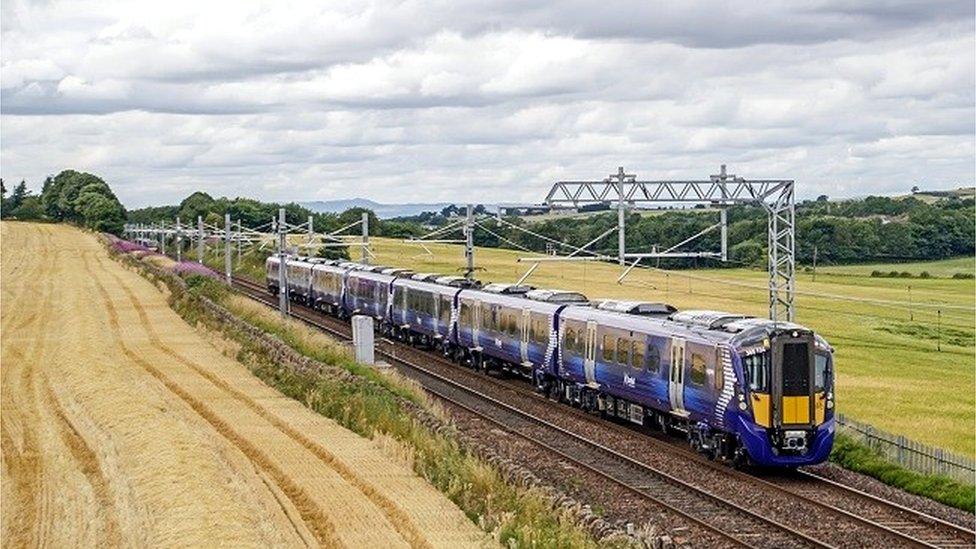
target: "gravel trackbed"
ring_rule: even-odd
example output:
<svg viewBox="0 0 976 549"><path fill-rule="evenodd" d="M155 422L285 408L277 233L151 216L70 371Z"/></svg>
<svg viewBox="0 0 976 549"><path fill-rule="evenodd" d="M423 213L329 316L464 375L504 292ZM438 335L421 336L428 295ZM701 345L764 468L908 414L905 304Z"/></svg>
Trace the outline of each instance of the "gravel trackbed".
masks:
<svg viewBox="0 0 976 549"><path fill-rule="evenodd" d="M2 546L267 546L440 547L481 546L491 542L449 500L375 445L264 385L243 366L225 356L170 310L163 295L147 281L113 261L93 236L65 226L4 222L2 226L2 416Z"/></svg>

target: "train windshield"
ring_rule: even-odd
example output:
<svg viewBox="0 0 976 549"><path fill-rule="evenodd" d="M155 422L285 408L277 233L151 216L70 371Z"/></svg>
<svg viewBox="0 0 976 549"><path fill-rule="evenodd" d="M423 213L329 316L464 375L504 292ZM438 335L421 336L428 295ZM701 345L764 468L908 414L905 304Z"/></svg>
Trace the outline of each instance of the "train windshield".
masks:
<svg viewBox="0 0 976 549"><path fill-rule="evenodd" d="M783 344L782 361L783 396L801 396L809 394L810 377L809 358L809 344L805 342Z"/></svg>

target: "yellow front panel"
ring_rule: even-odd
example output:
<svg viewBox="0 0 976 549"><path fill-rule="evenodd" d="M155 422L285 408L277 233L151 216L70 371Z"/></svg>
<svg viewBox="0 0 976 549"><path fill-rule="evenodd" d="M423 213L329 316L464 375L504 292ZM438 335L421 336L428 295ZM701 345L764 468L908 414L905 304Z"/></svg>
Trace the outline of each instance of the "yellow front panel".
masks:
<svg viewBox="0 0 976 549"><path fill-rule="evenodd" d="M784 396L782 399L782 421L784 425L797 424L804 424L810 422L809 407L809 397L805 396Z"/></svg>
<svg viewBox="0 0 976 549"><path fill-rule="evenodd" d="M756 424L766 427L770 427L771 423L770 404L771 400L769 394L751 393L753 413Z"/></svg>
<svg viewBox="0 0 976 549"><path fill-rule="evenodd" d="M823 391L815 394L815 421L818 426L823 423L825 419L825 413L826 395Z"/></svg>

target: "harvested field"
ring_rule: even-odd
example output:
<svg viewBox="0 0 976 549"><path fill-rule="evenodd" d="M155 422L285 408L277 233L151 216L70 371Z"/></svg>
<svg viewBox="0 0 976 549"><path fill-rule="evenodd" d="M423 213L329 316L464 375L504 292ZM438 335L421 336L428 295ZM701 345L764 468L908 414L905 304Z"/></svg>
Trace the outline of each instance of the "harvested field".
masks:
<svg viewBox="0 0 976 549"><path fill-rule="evenodd" d="M176 315L150 283L111 260L92 236L64 226L3 222L2 301L2 453L2 546L209 545L423 546L483 545L487 538L455 506L403 464L388 457L377 445L344 429L262 384L245 367L227 358Z"/></svg>

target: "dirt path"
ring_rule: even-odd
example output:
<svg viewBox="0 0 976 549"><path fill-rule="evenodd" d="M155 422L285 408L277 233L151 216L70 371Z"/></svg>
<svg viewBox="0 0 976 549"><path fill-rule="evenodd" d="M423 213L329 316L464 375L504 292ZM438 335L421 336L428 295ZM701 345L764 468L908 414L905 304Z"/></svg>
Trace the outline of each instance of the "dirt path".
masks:
<svg viewBox="0 0 976 549"><path fill-rule="evenodd" d="M205 545L255 546L444 547L484 544L485 538L452 503L402 465L386 457L373 444L266 387L239 364L223 356L177 316L151 284L112 261L93 237L64 226L2 223L2 331L0 437L2 456L2 546Z"/></svg>

